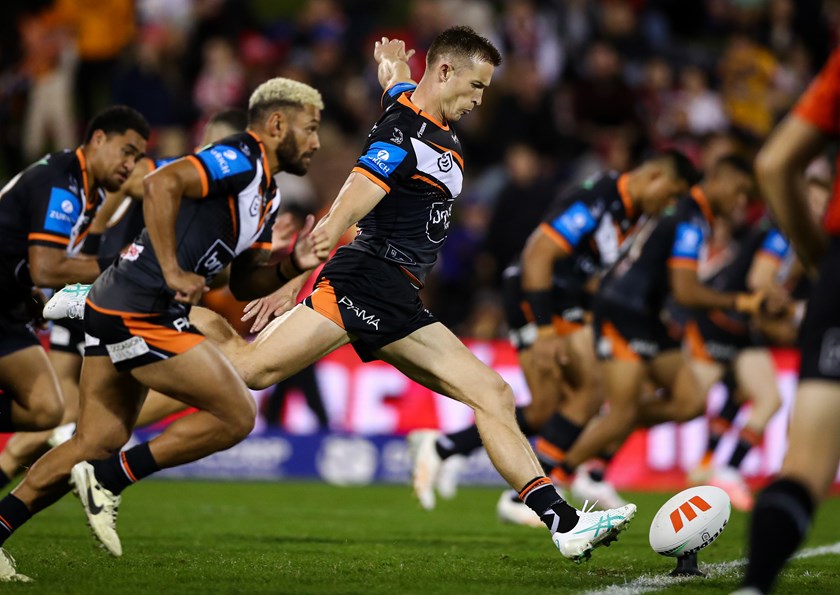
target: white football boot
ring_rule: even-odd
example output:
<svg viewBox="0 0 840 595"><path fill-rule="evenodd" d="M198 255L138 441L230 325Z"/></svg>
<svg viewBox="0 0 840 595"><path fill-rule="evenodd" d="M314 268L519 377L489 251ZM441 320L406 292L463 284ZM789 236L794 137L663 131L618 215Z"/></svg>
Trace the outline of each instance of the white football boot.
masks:
<svg viewBox="0 0 840 595"><path fill-rule="evenodd" d="M563 556L578 563L591 557L591 550L601 546L608 546L617 539L618 534L627 528L630 522L636 513L636 505L628 504L622 507L603 511L578 510L578 523L567 532L552 532L552 540Z"/></svg>
<svg viewBox="0 0 840 595"><path fill-rule="evenodd" d="M43 311L43 317L48 320L59 320L64 318L77 319L84 319L85 301L92 285L76 283L77 284L67 285L62 289L55 292L45 305Z"/></svg>
<svg viewBox="0 0 840 595"><path fill-rule="evenodd" d="M436 441L440 434L437 430L419 430L411 432L406 436L412 461L412 481L414 492L422 508L426 510L433 510L436 504L435 487L438 481L438 476L443 462L436 450Z"/></svg>
<svg viewBox="0 0 840 595"><path fill-rule="evenodd" d="M506 523L535 527L545 527L545 525L536 513L519 499L518 494L515 490L512 489L503 491L497 503L496 509L499 520Z"/></svg>
<svg viewBox="0 0 840 595"><path fill-rule="evenodd" d="M94 536L109 553L116 557L122 556L122 546L116 530L116 521L121 495L115 495L99 483L90 464L84 461L75 465L71 472L71 482L74 492L79 498L85 511L89 526Z"/></svg>
<svg viewBox="0 0 840 595"><path fill-rule="evenodd" d="M435 484L436 491L440 497L446 500L454 499L457 494L457 490L461 471L465 460L464 456L458 455L452 455L442 461Z"/></svg>
<svg viewBox="0 0 840 595"><path fill-rule="evenodd" d="M14 559L4 548L0 547L0 582L32 582L31 578L25 575L20 574L16 572L16 564Z"/></svg>

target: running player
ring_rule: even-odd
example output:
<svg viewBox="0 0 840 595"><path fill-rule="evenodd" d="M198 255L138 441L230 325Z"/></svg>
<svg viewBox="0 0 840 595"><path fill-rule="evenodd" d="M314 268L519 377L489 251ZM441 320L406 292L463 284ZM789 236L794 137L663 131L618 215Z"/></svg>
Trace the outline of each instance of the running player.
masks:
<svg viewBox="0 0 840 595"><path fill-rule="evenodd" d="M0 385L5 393L0 398L0 432L49 429L61 422L62 408L61 391L54 371L30 324L41 312L34 300L33 287L56 288L75 281L92 282L100 272L100 264L94 259L80 257L79 252L95 213L101 204L104 190L116 190L132 172L136 161L144 153L149 131L148 125L141 115L127 107L117 106L101 112L91 121L80 148L49 154L13 178L0 192L0 277L3 289L0 299Z"/></svg>
<svg viewBox="0 0 840 595"><path fill-rule="evenodd" d="M78 390L84 347L84 324L82 320L67 317L54 321L50 334L50 348L47 355L56 373L64 400L64 409L61 425L52 431L16 433L7 443L0 455L0 488L6 485L24 468L29 466L52 445L62 442L72 435L78 415ZM143 230L142 204L142 187L144 175L174 160L145 157L138 161L128 178L116 192L107 192L104 202L94 218L80 252L94 257L102 255L103 262L109 262ZM209 119L203 131L202 146L245 130L248 116L244 111L232 109L220 112ZM140 427L160 420L186 407L183 403L152 391L145 401L137 422Z"/></svg>
<svg viewBox="0 0 840 595"><path fill-rule="evenodd" d="M840 50L835 50L824 67L792 111L770 136L757 157L757 171L760 187L782 230L807 270L820 273L811 293L799 338L802 365L788 435L788 449L778 476L756 499L749 535L748 562L741 593L769 593L786 562L803 541L818 503L827 496L840 462L840 311L840 279L837 274L840 258L840 191L835 181L823 232L811 217L801 180L807 164L824 150L829 142L840 135Z"/></svg>
<svg viewBox="0 0 840 595"><path fill-rule="evenodd" d="M665 299L670 292L677 303L684 307L702 309L720 308L755 314L763 302L763 294L719 292L702 285L698 279L697 266L715 216L729 218L744 205L752 184L750 165L737 157L725 157L718 161L706 177L661 218L646 237L637 239L631 249L605 277L596 296L594 310L597 353L600 359L608 408L606 414L590 423L552 474L557 481L566 482L580 464L619 441L623 441L637 424L652 425L666 421L687 421L704 413L706 391L700 386L680 348L679 340L671 336L661 318ZM643 385L647 379L666 389L668 398L642 401Z"/></svg>
<svg viewBox="0 0 840 595"><path fill-rule="evenodd" d="M612 172L596 175L561 196L529 238L519 263L504 270L505 304L510 335L531 394L531 404L515 409L518 426L526 436L534 435L549 422L553 426L581 428L596 413L601 401L595 387L595 358L588 316L590 296L589 285L594 276L614 263L626 238L632 234L641 215L654 217L694 183L696 174L688 159L678 152L670 151L649 159L633 170L623 174ZM443 474L433 475L427 469L444 469L443 462L457 455L467 456L482 445L477 426L473 425L464 430L444 436L433 430L415 431L408 436L416 454L415 467L415 488L425 506L435 507L435 488L446 497L453 490L442 480ZM539 438L535 450L541 459L557 447ZM572 421L556 410L562 395L566 396Z"/></svg>
<svg viewBox="0 0 840 595"><path fill-rule="evenodd" d="M157 470L186 463L236 444L252 430L256 412L252 396L228 360L188 322L188 308L202 297L208 281L232 260L231 287L240 298L266 294L278 287L301 266L314 267L320 262L300 241L292 254L275 266L262 266L270 254L261 247L270 236L272 220L281 200L272 176L282 170L303 176L319 144L318 131L323 104L319 93L308 85L276 77L256 88L249 101L249 129L166 166L144 179L144 215L147 228L109 269L96 280L88 296L85 320L86 350L80 386L81 411L76 435L38 460L15 491L0 501L0 544L27 519L68 492L71 479L87 513L92 530L114 556L123 551L113 525L122 489ZM178 419L154 439L120 453L133 428L148 386L198 408L198 412ZM3 551L0 557L0 577L15 575L12 559Z"/></svg>

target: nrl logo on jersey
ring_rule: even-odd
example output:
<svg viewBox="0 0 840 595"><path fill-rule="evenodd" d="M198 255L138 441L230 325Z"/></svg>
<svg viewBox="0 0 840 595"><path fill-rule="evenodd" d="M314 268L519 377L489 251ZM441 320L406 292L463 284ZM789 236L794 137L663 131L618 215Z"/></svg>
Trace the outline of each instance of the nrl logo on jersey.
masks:
<svg viewBox="0 0 840 595"><path fill-rule="evenodd" d="M453 161L451 152L447 151L439 157L438 162L438 166L442 172L446 172L450 171L453 165Z"/></svg>

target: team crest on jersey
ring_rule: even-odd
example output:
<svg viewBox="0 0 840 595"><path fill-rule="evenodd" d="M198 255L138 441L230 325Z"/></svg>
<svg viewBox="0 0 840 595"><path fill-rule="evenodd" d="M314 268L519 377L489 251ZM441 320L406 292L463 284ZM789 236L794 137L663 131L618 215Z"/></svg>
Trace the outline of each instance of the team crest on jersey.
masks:
<svg viewBox="0 0 840 595"><path fill-rule="evenodd" d="M402 144L404 137L403 132L399 129L395 127L392 134L391 141L398 145Z"/></svg>
<svg viewBox="0 0 840 595"><path fill-rule="evenodd" d="M243 142L240 142L239 147L240 150L245 156L250 157L251 153L251 151L247 144Z"/></svg>
<svg viewBox="0 0 840 595"><path fill-rule="evenodd" d="M451 152L449 151L442 154L438 160L438 166L442 172L447 172L452 169L453 161Z"/></svg>

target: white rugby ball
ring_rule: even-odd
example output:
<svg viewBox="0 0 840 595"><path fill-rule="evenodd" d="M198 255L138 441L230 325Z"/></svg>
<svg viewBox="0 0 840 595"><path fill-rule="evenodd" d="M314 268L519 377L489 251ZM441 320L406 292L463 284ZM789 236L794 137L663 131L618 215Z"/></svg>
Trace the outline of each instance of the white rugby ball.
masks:
<svg viewBox="0 0 840 595"><path fill-rule="evenodd" d="M687 489L674 496L661 507L655 516L650 527L649 537L650 545L657 553L667 556L677 557L697 552L712 543L722 533L730 517L731 507L730 498L723 489L710 486L700 486Z"/></svg>

